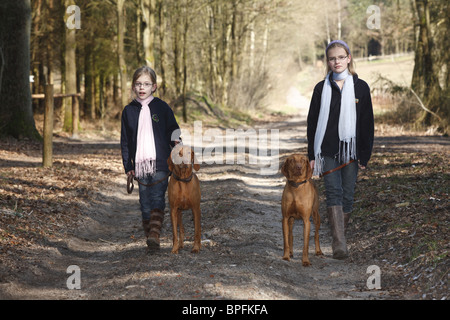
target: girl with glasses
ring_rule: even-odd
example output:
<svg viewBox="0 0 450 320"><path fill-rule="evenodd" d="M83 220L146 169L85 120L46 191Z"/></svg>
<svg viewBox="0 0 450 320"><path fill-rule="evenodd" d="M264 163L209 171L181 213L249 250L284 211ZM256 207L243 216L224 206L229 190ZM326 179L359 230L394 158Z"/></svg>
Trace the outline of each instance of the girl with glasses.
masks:
<svg viewBox="0 0 450 320"><path fill-rule="evenodd" d="M370 90L368 84L357 76L349 47L343 40L335 40L330 43L325 50L327 62L327 73L325 79L317 84L314 89L307 120L308 155L314 174L319 176L323 175L326 194L327 211L331 230L333 258L338 259L344 259L348 257L345 232L353 208L354 192L357 177L358 169L365 169L371 156L374 137L374 121Z"/></svg>
<svg viewBox="0 0 450 320"><path fill-rule="evenodd" d="M170 155L171 149L180 140L172 141L172 136L175 131L179 133L179 128L173 112L167 103L153 95L157 88L157 79L155 71L147 66L143 66L135 71L132 82L132 92L135 99L123 109L121 123L121 147L124 169L128 177L136 177L139 182L139 200L141 207L143 225L148 247L152 249L159 249L161 228L164 217L165 202L165 194L167 189L169 172L167 161Z"/></svg>

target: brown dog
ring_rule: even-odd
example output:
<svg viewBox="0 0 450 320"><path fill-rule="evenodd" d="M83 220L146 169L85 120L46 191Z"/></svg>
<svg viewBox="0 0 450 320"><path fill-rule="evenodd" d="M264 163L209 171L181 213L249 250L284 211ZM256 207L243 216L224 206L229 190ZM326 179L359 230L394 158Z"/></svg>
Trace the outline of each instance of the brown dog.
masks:
<svg viewBox="0 0 450 320"><path fill-rule="evenodd" d="M201 213L200 206L201 196L199 180L193 170L199 171L200 166L197 162L192 148L187 146L177 145L172 151L168 161L169 170L172 172L168 185L168 195L170 207L173 233L173 244L172 253L178 253L179 249L183 248L184 234L184 229L182 221L182 210L192 209L194 220L194 227L195 233L192 253L198 253L201 246ZM178 227L180 232L178 237Z"/></svg>
<svg viewBox="0 0 450 320"><path fill-rule="evenodd" d="M310 262L308 256L310 229L310 218L312 214L315 227L315 247L316 255L322 255L319 242L319 229L320 225L319 202L317 190L314 184L311 180L312 172L308 158L303 155L296 154L288 157L282 167L281 172L288 179L282 195L282 222L284 242L284 254L283 259L289 261L293 254L293 227L295 219L302 219L304 224L304 241L302 261L303 266L309 266Z"/></svg>

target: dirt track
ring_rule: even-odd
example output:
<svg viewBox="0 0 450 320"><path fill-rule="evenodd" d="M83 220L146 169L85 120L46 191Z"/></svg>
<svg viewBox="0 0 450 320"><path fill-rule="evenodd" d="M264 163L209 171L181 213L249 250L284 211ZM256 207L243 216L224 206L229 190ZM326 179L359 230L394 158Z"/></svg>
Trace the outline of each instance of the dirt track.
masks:
<svg viewBox="0 0 450 320"><path fill-rule="evenodd" d="M111 179L95 196L95 201L86 206L83 215L65 238L48 240L45 245L35 245L23 249L25 272L7 275L8 281L0 284L0 297L18 299L220 299L268 299L272 300L303 299L383 299L390 298L387 292L367 289L366 282L369 276L366 272L370 262L360 265L332 259L328 224L324 220L325 211L323 194L321 194L321 207L322 225L320 231L320 241L324 256L314 257L314 231L311 232L310 251L311 267L301 267L301 253L303 225L297 220L294 229L294 259L289 262L282 260L282 239L280 202L285 179L281 174L262 176L251 165L203 165L198 173L202 190L202 250L196 255L191 253L193 230L193 223L190 211L185 211L183 215L187 238L184 249L177 256L171 253L171 230L169 214L165 218L162 235L162 247L159 253L153 254L147 252L142 230L137 191L130 195L126 193L125 179L121 167L118 143L84 143L74 142L71 149L73 153L88 153L93 149L108 154L115 153L119 156L102 179ZM280 162L288 154L294 152L305 152L305 124L299 119L293 118L286 121L261 125L262 128L280 129ZM79 266L81 290L68 290L67 280L71 275L66 269L73 265ZM34 161L31 157L22 161Z"/></svg>

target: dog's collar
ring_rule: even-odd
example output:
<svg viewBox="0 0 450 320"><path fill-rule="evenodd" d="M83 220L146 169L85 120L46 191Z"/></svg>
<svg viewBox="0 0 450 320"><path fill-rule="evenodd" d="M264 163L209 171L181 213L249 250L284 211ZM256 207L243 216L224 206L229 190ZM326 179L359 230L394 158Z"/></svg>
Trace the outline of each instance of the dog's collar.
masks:
<svg viewBox="0 0 450 320"><path fill-rule="evenodd" d="M309 179L299 182L295 182L291 180L288 180L289 185L294 188L298 188L299 186L304 184L308 182L309 181L311 180Z"/></svg>
<svg viewBox="0 0 450 320"><path fill-rule="evenodd" d="M191 181L193 177L193 173L191 173L191 175L187 178L182 178L178 177L175 173L172 172L172 176L178 181L182 182L186 182L186 183Z"/></svg>

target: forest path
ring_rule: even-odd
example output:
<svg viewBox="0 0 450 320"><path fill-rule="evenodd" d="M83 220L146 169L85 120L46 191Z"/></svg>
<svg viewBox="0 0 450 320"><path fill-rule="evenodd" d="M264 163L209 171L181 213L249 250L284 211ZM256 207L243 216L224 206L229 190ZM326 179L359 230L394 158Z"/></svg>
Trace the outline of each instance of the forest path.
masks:
<svg viewBox="0 0 450 320"><path fill-rule="evenodd" d="M329 227L324 218L326 214L323 194L320 195L322 223L320 230L320 243L324 256L316 257L314 253L314 229L312 227L309 254L312 266L303 268L301 261L301 249L303 245L303 224L297 220L294 229L294 258L289 262L282 260L283 248L281 218L281 195L286 181L277 168L290 153L306 152L306 124L303 116L280 119L276 122L259 123L253 130L259 135L259 129L277 130L279 134L279 156L276 160L277 173L264 176L258 167L249 164L241 165L203 165L198 173L202 191L202 247L199 254L192 254L193 221L191 211L185 211L183 215L187 239L184 247L177 256L171 253L172 240L170 218L167 205L162 234L161 250L157 253L147 252L141 224L137 187L131 196L126 193L126 179L121 167L120 152L118 142L69 142L70 152L63 156L85 154L85 158L102 162L106 168L95 178L104 181L97 190L93 201L87 204L82 215L65 238L50 239L44 244L32 246L23 250L25 271L10 276L10 281L0 284L0 296L4 298L25 299L202 299L212 300L233 299L279 300L298 299L378 299L389 298L387 292L367 290L367 266L332 259ZM81 290L68 290L67 281L74 283L69 266L79 267Z"/></svg>

